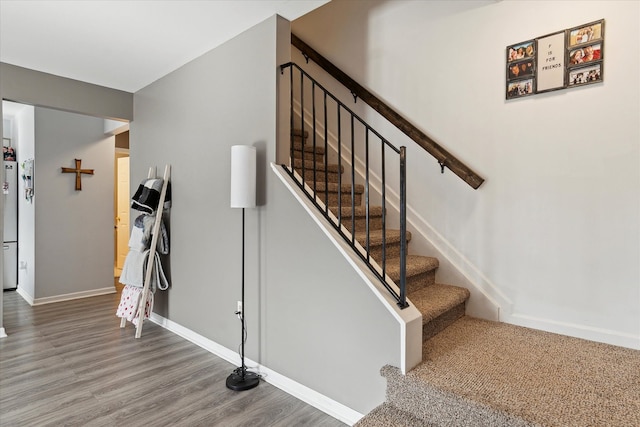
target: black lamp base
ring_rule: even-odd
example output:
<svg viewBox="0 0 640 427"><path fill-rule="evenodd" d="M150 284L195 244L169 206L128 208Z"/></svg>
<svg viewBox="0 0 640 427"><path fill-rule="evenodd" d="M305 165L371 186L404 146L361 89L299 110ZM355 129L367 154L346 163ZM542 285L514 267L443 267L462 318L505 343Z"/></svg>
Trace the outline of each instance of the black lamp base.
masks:
<svg viewBox="0 0 640 427"><path fill-rule="evenodd" d="M242 372L242 368L237 368L234 372L227 377L226 384L227 388L236 391L243 391L248 390L254 388L258 386L260 380L260 376L256 373L245 371L243 377Z"/></svg>

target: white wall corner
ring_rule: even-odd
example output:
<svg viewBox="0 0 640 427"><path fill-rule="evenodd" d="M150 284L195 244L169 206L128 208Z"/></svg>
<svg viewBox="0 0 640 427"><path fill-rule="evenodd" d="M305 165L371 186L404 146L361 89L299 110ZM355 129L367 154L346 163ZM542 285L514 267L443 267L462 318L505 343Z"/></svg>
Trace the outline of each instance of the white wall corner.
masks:
<svg viewBox="0 0 640 427"><path fill-rule="evenodd" d="M117 135L121 133L125 132L129 130L129 122L118 121L116 120L104 119L104 131L105 135Z"/></svg>
<svg viewBox="0 0 640 427"><path fill-rule="evenodd" d="M30 306L34 306L34 297L27 292L20 286L18 284L16 291Z"/></svg>

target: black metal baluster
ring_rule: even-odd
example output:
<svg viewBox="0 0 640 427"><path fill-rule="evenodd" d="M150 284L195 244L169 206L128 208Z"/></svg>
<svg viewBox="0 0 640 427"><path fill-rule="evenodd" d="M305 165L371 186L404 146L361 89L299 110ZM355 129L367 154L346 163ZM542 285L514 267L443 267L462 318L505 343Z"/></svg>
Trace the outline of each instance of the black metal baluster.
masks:
<svg viewBox="0 0 640 427"><path fill-rule="evenodd" d="M292 178L294 175L295 160L294 153L294 142L295 138L294 133L294 91L293 76L294 70L293 66L290 66L290 151L291 173Z"/></svg>
<svg viewBox="0 0 640 427"><path fill-rule="evenodd" d="M315 156L316 156L316 114L315 95L316 85L315 81L312 81L312 115L313 145L313 151L312 155L313 165L313 182L314 197L317 197L317 168Z"/></svg>
<svg viewBox="0 0 640 427"><path fill-rule="evenodd" d="M342 223L341 206L341 191L342 175L340 171L342 170L341 141L341 116L340 112L342 104L338 103L337 113L337 118L338 136L337 134L338 142L337 140L338 146L338 200L337 206L338 212L338 231Z"/></svg>
<svg viewBox="0 0 640 427"><path fill-rule="evenodd" d="M328 134L327 125L328 127L327 112L327 93L325 89L324 94L323 102L324 124L324 155L325 185L325 200L324 200L326 211L327 215L329 210L328 199L328 146L328 142L327 138Z"/></svg>
<svg viewBox="0 0 640 427"><path fill-rule="evenodd" d="M369 187L370 183L369 178L369 128L368 125L365 129L365 196L365 206L366 212L365 216L366 224L365 222L366 238L366 248L367 262L370 262L370 208Z"/></svg>
<svg viewBox="0 0 640 427"><path fill-rule="evenodd" d="M381 172L382 186L381 190L382 204L382 260L381 258L382 266L382 277L386 284L386 183L385 152L385 148L384 144L381 139Z"/></svg>
<svg viewBox="0 0 640 427"><path fill-rule="evenodd" d="M400 148L400 240L400 293L400 300L398 305L403 308L407 306L406 297L406 265L407 249L406 226L406 147L402 146Z"/></svg>
<svg viewBox="0 0 640 427"><path fill-rule="evenodd" d="M305 140L304 133L305 129L304 120L304 75L301 69L300 90L300 95L301 117L301 143L303 144ZM302 167L302 182L303 186L302 187L304 191L305 175L305 170L306 168L304 156L304 151L301 159Z"/></svg>
<svg viewBox="0 0 640 427"><path fill-rule="evenodd" d="M351 236L353 241L355 242L355 232L356 234L355 225L355 145L354 138L355 140L354 131L354 116L352 113L350 122L351 128L351 230L352 228Z"/></svg>

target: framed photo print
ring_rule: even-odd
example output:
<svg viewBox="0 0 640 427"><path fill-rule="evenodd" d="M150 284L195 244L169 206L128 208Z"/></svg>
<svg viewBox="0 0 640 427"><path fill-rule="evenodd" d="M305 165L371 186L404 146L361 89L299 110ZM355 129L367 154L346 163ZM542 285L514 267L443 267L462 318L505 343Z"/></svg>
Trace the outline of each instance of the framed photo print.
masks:
<svg viewBox="0 0 640 427"><path fill-rule="evenodd" d="M535 83L533 78L527 79L507 82L506 89L506 99L511 99L518 98L534 94L535 90Z"/></svg>
<svg viewBox="0 0 640 427"><path fill-rule="evenodd" d="M535 59L535 40L528 40L530 41L521 42L517 44L513 45L507 47L507 63L518 61L526 59Z"/></svg>
<svg viewBox="0 0 640 427"><path fill-rule="evenodd" d="M568 66L571 67L578 66L603 59L603 42L598 42L596 43L579 47L575 46L569 50L568 55Z"/></svg>
<svg viewBox="0 0 640 427"><path fill-rule="evenodd" d="M533 77L535 70L535 65L534 60L525 60L525 61L510 63L507 68L507 79L509 80L520 79L526 77Z"/></svg>
<svg viewBox="0 0 640 427"><path fill-rule="evenodd" d="M597 63L592 65L573 69L569 70L568 75L568 83L569 87L573 87L596 83L601 82L603 77L602 72L602 63Z"/></svg>
<svg viewBox="0 0 640 427"><path fill-rule="evenodd" d="M604 36L604 20L600 20L567 30L568 48L592 43L599 40L603 40Z"/></svg>

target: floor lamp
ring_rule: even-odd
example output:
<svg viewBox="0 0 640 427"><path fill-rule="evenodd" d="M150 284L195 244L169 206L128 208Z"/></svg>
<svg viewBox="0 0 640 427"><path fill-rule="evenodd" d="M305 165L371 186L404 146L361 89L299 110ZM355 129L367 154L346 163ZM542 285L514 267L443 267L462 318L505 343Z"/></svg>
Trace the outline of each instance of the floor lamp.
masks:
<svg viewBox="0 0 640 427"><path fill-rule="evenodd" d="M245 292L245 208L252 208L256 206L256 147L237 145L231 147L231 189L230 202L231 208L242 208L242 286L241 307L237 313L241 321L241 366L235 369L228 377L225 384L230 390L241 391L252 389L258 385L260 378L258 374L247 371L244 359L245 354L246 327L244 314L245 310L244 296Z"/></svg>

